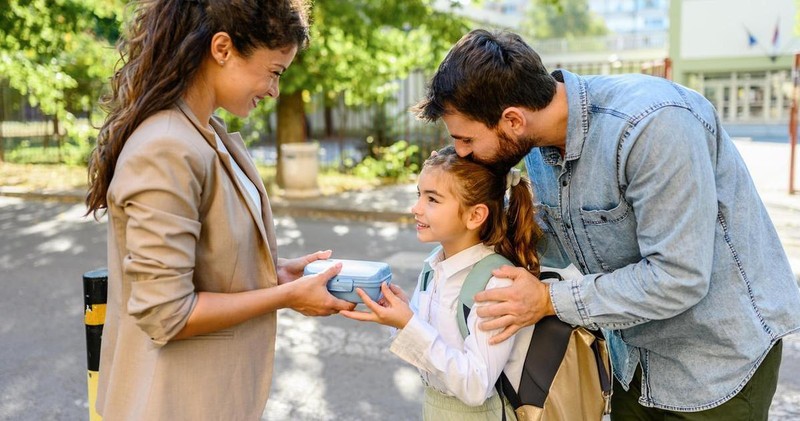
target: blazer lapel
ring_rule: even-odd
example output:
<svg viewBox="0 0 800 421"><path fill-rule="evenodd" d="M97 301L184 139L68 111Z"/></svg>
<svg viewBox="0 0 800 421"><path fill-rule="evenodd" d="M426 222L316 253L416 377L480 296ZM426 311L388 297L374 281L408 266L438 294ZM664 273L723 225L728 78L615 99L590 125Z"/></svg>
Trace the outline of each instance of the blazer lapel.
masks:
<svg viewBox="0 0 800 421"><path fill-rule="evenodd" d="M277 243L273 221L271 206L264 184L252 159L247 151L241 136L238 132L228 133L230 142L223 141L229 149L245 174L257 188L261 202L261 215L259 215L262 221L261 229L263 237L269 246L270 252L272 253L275 266L277 269ZM253 212L258 210L254 207Z"/></svg>
<svg viewBox="0 0 800 421"><path fill-rule="evenodd" d="M224 152L217 147L215 135L206 125L202 125L183 101L179 99L177 103L178 107L197 129L204 138L217 153L229 176L238 190L239 195L243 198L248 209L265 243L268 247L273 259L273 263L277 266L277 258L276 254L277 244L274 234L274 228L270 226L269 235L265 225L265 221L272 221L272 214L270 204L264 186L252 161L246 151L242 139L238 133L228 134L224 125L213 116L210 121L211 124L230 154ZM245 174L256 187L260 197L262 211L259 213L258 208L252 200L250 195L236 175L231 162L232 157Z"/></svg>
<svg viewBox="0 0 800 421"><path fill-rule="evenodd" d="M259 194L261 209L261 213L259 213L258 208L252 201L251 197L239 180L235 175L230 159L223 151L217 151L220 156L225 156L224 163L229 173L234 180L238 189L246 201L249 210L258 227L264 241L268 244L271 251L276 250L276 241L273 235L268 235L268 231L266 227L265 221L272 221L272 214L270 204L264 185L252 160L247 153L242 139L239 133L227 133L222 125L213 118L211 122L231 156L236 162L248 178L256 187ZM275 231L270 227L269 233Z"/></svg>

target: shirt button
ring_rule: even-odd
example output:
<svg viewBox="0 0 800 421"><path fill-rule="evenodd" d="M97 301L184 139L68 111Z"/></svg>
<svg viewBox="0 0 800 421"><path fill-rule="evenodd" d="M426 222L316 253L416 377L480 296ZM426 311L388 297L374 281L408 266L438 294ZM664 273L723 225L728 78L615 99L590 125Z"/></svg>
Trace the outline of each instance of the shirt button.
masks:
<svg viewBox="0 0 800 421"><path fill-rule="evenodd" d="M565 227L567 230L571 229L571 225L567 222L565 222Z"/></svg>
<svg viewBox="0 0 800 421"><path fill-rule="evenodd" d="M562 186L565 187L567 187L568 182L566 181L568 180L563 180L562 182Z"/></svg>

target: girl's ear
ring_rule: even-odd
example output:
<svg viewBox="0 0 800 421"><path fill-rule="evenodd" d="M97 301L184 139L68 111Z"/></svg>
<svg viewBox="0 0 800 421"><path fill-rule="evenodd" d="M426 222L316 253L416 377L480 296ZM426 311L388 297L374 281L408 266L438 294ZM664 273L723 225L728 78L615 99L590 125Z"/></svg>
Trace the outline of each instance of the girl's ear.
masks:
<svg viewBox="0 0 800 421"><path fill-rule="evenodd" d="M484 204L479 204L473 206L468 210L467 217L465 222L468 229L473 230L479 229L488 218L489 214L488 207Z"/></svg>

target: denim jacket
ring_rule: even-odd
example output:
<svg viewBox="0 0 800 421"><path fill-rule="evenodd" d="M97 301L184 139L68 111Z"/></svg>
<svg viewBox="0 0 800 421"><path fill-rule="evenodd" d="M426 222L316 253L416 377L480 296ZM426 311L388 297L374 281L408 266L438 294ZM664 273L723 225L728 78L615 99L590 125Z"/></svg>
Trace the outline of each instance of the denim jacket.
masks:
<svg viewBox="0 0 800 421"><path fill-rule="evenodd" d="M742 389L774 343L783 336L800 329L800 293L781 243L744 163L710 103L699 94L664 79L640 75L581 77L560 69L553 76L565 83L569 110L566 149L563 159L557 148L533 148L524 159L534 188L537 213L545 237L540 245L542 265L564 267L573 263L584 276L551 285L550 294L558 317L568 323L602 329L607 333L616 378L627 388L638 363L643 369L641 404L674 411L700 411L720 405Z"/></svg>

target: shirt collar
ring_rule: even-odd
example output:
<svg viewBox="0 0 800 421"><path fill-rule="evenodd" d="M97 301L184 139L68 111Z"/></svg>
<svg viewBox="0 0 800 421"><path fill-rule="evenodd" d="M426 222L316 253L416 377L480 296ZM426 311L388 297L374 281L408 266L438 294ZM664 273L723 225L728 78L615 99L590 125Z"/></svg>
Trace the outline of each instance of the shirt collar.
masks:
<svg viewBox="0 0 800 421"><path fill-rule="evenodd" d="M585 79L575 74L562 69L553 72L552 75L557 81L565 83L568 106L568 122L566 142L566 149L564 161L576 160L580 158L585 141L589 128L589 110L588 87ZM552 165L558 164L562 160L553 161L556 157L560 158L560 154L556 148L545 147L541 149L545 163ZM554 150L558 155L553 155Z"/></svg>
<svg viewBox="0 0 800 421"><path fill-rule="evenodd" d="M444 254L443 249L439 249L438 253L434 253L426 259L427 263L437 272L441 271L440 275L445 279L449 279L454 275L470 267L483 258L490 254L494 253L494 249L481 243L478 243L444 260Z"/></svg>

